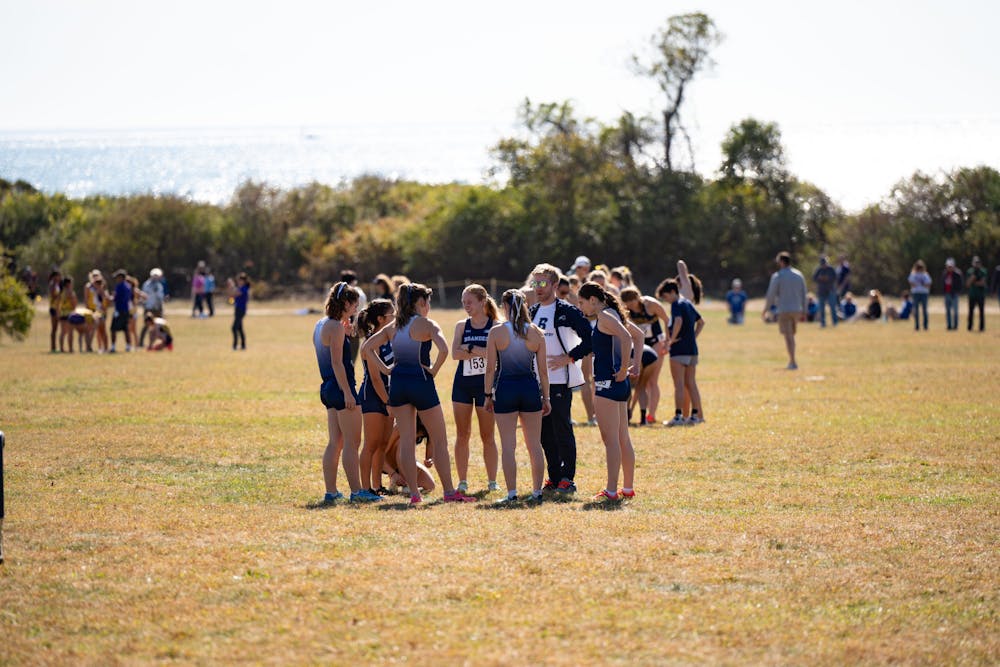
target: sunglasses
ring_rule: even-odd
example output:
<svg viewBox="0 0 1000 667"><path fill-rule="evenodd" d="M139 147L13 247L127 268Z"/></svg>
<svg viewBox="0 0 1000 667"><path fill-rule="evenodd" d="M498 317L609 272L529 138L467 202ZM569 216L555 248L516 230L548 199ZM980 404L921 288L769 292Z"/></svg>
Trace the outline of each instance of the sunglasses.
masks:
<svg viewBox="0 0 1000 667"><path fill-rule="evenodd" d="M529 286L533 288L543 288L549 286L550 281L546 280L533 280L529 282Z"/></svg>

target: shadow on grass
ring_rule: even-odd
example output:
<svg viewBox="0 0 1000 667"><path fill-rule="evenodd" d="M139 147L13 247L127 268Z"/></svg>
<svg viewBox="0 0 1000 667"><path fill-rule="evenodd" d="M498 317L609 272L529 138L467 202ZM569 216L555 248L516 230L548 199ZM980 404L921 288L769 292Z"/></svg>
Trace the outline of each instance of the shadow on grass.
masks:
<svg viewBox="0 0 1000 667"><path fill-rule="evenodd" d="M595 510L600 511L619 511L623 509L625 505L625 501L621 499L616 500L606 499L599 500L594 500L587 502L582 505L582 509L586 511L591 511Z"/></svg>

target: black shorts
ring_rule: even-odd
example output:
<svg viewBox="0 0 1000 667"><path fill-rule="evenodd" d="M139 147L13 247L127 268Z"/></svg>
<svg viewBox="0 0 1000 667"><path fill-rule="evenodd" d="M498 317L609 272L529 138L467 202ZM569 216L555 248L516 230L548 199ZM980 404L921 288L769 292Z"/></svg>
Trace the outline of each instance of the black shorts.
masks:
<svg viewBox="0 0 1000 667"><path fill-rule="evenodd" d="M130 319L130 315L127 313L119 313L114 316L112 320L111 327L112 332L118 331L127 332Z"/></svg>

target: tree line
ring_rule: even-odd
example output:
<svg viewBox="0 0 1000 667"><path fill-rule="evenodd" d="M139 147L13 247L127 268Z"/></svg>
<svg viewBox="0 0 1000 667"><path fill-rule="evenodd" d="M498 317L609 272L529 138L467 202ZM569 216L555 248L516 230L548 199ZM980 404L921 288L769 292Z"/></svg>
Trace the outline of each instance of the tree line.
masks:
<svg viewBox="0 0 1000 667"><path fill-rule="evenodd" d="M492 147L489 185L427 184L366 174L337 185L316 183L283 190L260 182L243 182L226 205L201 203L173 195L93 196L80 199L40 192L28 183L0 180L0 242L12 273L30 264L43 277L53 265L79 278L93 267L138 272L161 266L174 293L184 293L196 262L203 259L222 277L245 270L253 277L257 296L293 290L321 290L349 267L368 279L377 273L403 273L416 280L522 280L537 261L551 261L567 267L578 254L608 265L630 265L639 285L647 290L673 271L675 259L684 257L703 281L707 294L723 295L733 277L740 277L751 295L763 293L778 250L790 250L799 266L810 273L820 253L850 258L857 285L893 294L905 289L910 265L920 257L933 268L952 255L962 263L977 254L989 262L1000 258L1000 172L989 166L970 166L936 176L919 173L903 178L882 200L849 215L818 186L796 178L787 168L778 125L751 117L734 123L721 145L718 171L709 178L695 172L681 112L690 81L711 65L711 49L723 39L708 16L698 13L672 17L651 39L649 52L632 60L634 73L653 79L665 97L660 118L625 113L611 122L581 117L569 101L521 104L517 132Z"/></svg>

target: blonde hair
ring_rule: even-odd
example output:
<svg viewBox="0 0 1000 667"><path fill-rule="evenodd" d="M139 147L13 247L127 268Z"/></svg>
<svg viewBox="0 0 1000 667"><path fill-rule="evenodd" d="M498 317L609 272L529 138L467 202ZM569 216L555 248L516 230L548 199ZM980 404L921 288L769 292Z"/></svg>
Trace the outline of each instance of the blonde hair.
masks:
<svg viewBox="0 0 1000 667"><path fill-rule="evenodd" d="M465 287L463 291L463 296L467 293L474 295L480 301L484 302L484 308L488 317L494 322L498 322L501 318L497 304L490 295L484 286L474 283Z"/></svg>
<svg viewBox="0 0 1000 667"><path fill-rule="evenodd" d="M552 265L547 263L542 263L535 266L531 271L531 275L538 274L543 274L548 276L554 284L557 282L562 274L559 269Z"/></svg>

